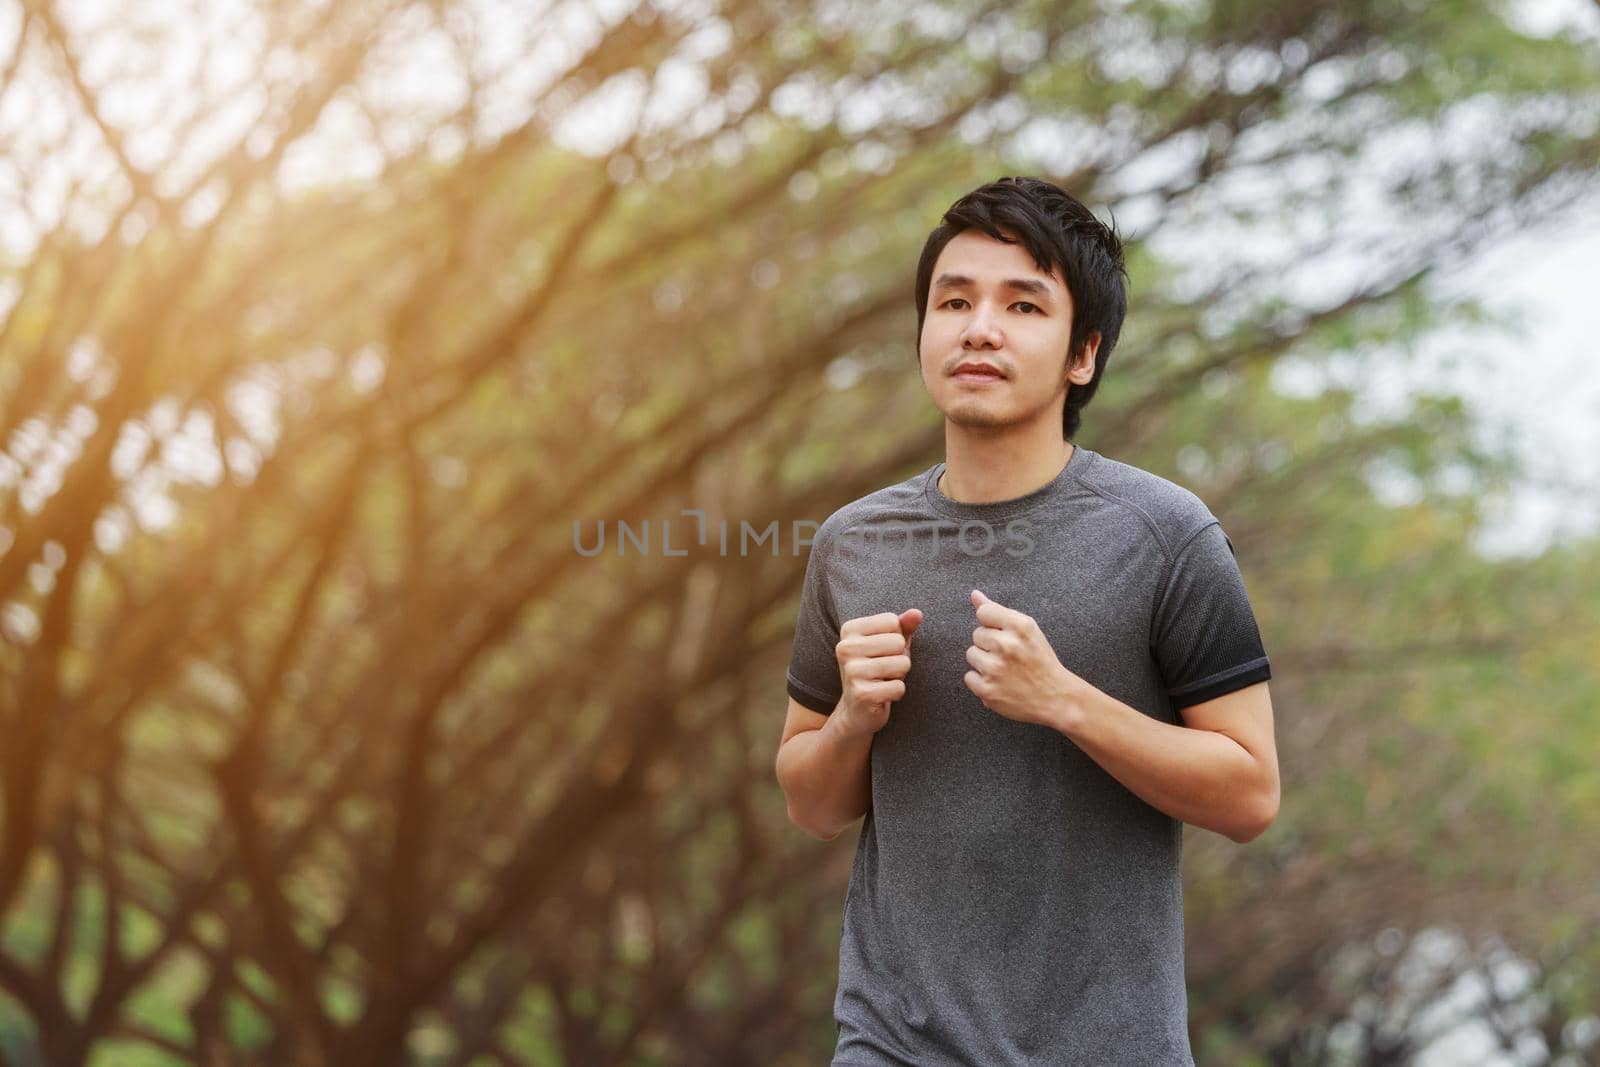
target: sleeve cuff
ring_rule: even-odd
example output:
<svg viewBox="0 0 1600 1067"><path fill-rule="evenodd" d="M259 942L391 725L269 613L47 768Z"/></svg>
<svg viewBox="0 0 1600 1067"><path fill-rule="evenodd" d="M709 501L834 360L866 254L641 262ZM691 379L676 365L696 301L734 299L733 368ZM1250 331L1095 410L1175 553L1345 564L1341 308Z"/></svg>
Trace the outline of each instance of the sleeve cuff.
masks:
<svg viewBox="0 0 1600 1067"><path fill-rule="evenodd" d="M840 697L829 698L800 683L790 675L787 679L787 693L797 702L810 709L829 716L836 706Z"/></svg>
<svg viewBox="0 0 1600 1067"><path fill-rule="evenodd" d="M1196 684L1170 694L1175 710L1204 702L1271 678L1270 663L1265 656L1202 680Z"/></svg>

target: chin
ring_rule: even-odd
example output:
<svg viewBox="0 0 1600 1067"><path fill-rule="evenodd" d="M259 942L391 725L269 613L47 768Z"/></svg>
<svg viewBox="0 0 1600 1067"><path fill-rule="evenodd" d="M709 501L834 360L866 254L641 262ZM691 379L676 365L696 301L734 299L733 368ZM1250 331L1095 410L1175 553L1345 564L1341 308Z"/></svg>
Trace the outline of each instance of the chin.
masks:
<svg viewBox="0 0 1600 1067"><path fill-rule="evenodd" d="M1015 425L1022 421L1015 413L979 404L960 404L945 409L943 413L947 421L958 426L975 429L1000 429Z"/></svg>

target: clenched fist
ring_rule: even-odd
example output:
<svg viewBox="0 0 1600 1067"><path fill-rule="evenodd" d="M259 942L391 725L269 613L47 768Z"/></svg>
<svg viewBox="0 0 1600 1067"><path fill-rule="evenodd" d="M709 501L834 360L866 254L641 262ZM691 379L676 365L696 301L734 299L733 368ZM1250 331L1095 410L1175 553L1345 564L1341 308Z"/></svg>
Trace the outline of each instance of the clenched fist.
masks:
<svg viewBox="0 0 1600 1067"><path fill-rule="evenodd" d="M978 623L965 657L970 667L963 681L987 708L1011 720L1027 723L1049 724L1055 711L1069 702L1077 688L1087 684L1063 666L1033 617L995 602L977 589L972 591L972 601Z"/></svg>
<svg viewBox="0 0 1600 1067"><path fill-rule="evenodd" d="M897 614L890 612L848 620L841 627L841 639L835 649L840 666L843 694L841 705L834 715L843 717L844 732L852 735L876 733L887 724L891 703L906 695L905 678L910 668L909 639L924 617L921 610L913 608Z"/></svg>

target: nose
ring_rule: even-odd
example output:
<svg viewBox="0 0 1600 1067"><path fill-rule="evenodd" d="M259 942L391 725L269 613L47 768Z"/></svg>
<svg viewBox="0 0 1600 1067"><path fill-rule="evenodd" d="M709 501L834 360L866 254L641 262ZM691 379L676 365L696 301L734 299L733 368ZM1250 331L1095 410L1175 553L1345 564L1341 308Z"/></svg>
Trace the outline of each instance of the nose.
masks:
<svg viewBox="0 0 1600 1067"><path fill-rule="evenodd" d="M963 347L998 347L1002 340L996 316L986 304L975 309L966 324L962 334Z"/></svg>

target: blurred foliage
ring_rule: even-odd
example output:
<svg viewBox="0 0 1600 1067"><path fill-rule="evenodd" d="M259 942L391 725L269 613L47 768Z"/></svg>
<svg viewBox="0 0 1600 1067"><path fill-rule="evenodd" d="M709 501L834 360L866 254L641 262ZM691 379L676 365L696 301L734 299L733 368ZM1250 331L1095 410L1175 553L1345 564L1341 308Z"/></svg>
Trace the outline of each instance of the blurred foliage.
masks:
<svg viewBox="0 0 1600 1067"><path fill-rule="evenodd" d="M923 238L955 196L1004 172L1049 175L1125 226L1133 285L1128 323L1079 442L1195 489L1230 530L1271 656L1285 801L1276 825L1247 848L1191 832L1185 862L1192 1031L1202 1064L1401 1063L1463 1021L1578 1063L1596 1057L1596 866L1600 540L1565 540L1530 558L1488 556L1476 546L1519 466L1448 391L1380 397L1370 383L1443 328L1473 325L1486 375L1516 341L1474 302L1443 297L1431 281L1508 232L1558 223L1596 187L1596 34L1528 35L1499 3L1054 3L650 6L357 2L89 6L27 3L0 36L0 119L13 200L0 271L0 1058L11 1064L807 1064L829 1055L840 914L853 836L824 847L789 826L772 771L803 550L792 528L937 460L943 431L916 374L911 276ZM621 524L652 538L647 551L621 551Z"/></svg>

